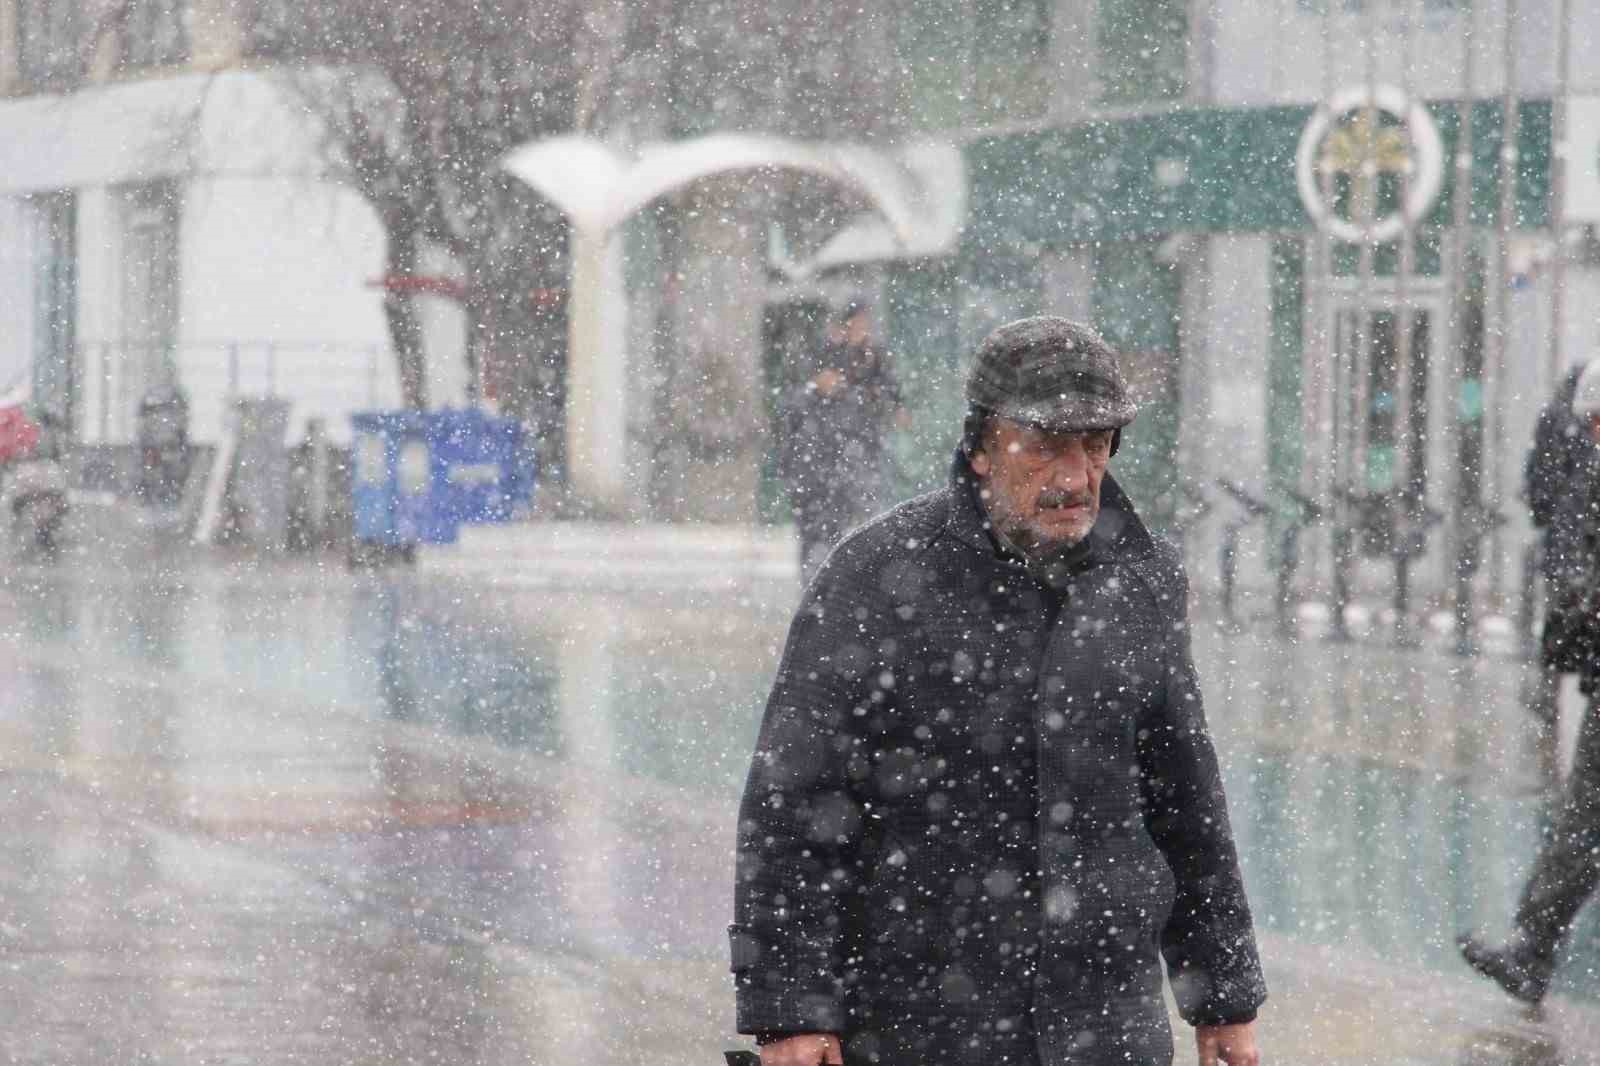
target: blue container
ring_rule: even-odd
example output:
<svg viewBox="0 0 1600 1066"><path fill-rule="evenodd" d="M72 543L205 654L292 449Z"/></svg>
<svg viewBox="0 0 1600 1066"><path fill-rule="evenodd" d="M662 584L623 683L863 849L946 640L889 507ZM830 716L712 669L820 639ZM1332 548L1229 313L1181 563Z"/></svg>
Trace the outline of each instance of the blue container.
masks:
<svg viewBox="0 0 1600 1066"><path fill-rule="evenodd" d="M352 484L353 530L356 540L387 546L402 546L421 542L434 543L439 531L432 521L430 502L432 488L430 450L422 411L361 412L351 416L354 430Z"/></svg>
<svg viewBox="0 0 1600 1066"><path fill-rule="evenodd" d="M516 419L491 417L474 408L436 410L427 414L429 439L432 450L435 503L446 518L454 524L503 522L511 519L517 506L530 501L536 475L522 425Z"/></svg>
<svg viewBox="0 0 1600 1066"><path fill-rule="evenodd" d="M513 419L489 417L477 409L430 411L363 412L351 416L354 430L352 492L354 535L360 541L389 546L452 543L462 523L509 521L518 505L530 501L536 473L521 424Z"/></svg>

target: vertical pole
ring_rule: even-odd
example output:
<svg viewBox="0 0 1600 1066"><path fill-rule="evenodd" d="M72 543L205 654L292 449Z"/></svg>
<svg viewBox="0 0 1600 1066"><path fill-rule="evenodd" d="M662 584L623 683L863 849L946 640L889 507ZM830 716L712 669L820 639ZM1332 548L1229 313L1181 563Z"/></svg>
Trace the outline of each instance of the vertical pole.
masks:
<svg viewBox="0 0 1600 1066"><path fill-rule="evenodd" d="M983 120L975 103L976 91L975 51L977 46L977 23L976 0L965 0L962 4L962 42L960 81L962 106L960 125L969 128L981 125Z"/></svg>
<svg viewBox="0 0 1600 1066"><path fill-rule="evenodd" d="M463 359L465 368L464 399L467 408L478 408L481 398L483 377L485 372L483 360L483 346L487 338L493 335L493 331L487 328L485 302L478 295L479 291L475 286L468 293L461 305L465 322L463 341Z"/></svg>
<svg viewBox="0 0 1600 1066"><path fill-rule="evenodd" d="M1327 500L1326 453L1331 434L1331 419L1327 406L1331 353L1328 339L1330 310L1327 299L1330 249L1327 231L1319 226L1303 250L1305 281L1302 292L1302 389L1300 398L1303 452L1299 488L1305 499L1325 509ZM1301 552L1281 552L1279 562L1282 572L1280 586L1287 627L1292 633L1293 620L1288 617L1292 609L1295 576ZM1296 514L1296 521L1304 517L1309 527L1309 515ZM1320 553L1309 556L1316 560ZM1297 536L1308 533L1302 529Z"/></svg>
<svg viewBox="0 0 1600 1066"><path fill-rule="evenodd" d="M1554 144L1550 175L1550 226L1554 251L1551 266L1550 316L1547 388L1553 387L1565 369L1563 326L1564 322L1566 259L1564 239L1566 230L1567 171L1572 159L1568 120L1571 67L1571 0L1557 0L1556 80L1552 98L1552 137Z"/></svg>
<svg viewBox="0 0 1600 1066"><path fill-rule="evenodd" d="M1489 598L1497 603L1501 597L1505 565L1505 540L1499 523L1488 520L1502 514L1505 502L1506 406L1513 398L1506 394L1507 360L1511 313L1512 272L1509 251L1515 221L1516 189L1520 165L1518 156L1519 120L1516 54L1517 0L1505 0L1505 25L1502 38L1504 81L1502 99L1502 143L1499 158L1499 200L1496 227L1497 290L1494 305L1495 325L1486 360L1483 388L1486 439L1482 453L1488 476L1483 509L1485 530L1489 539Z"/></svg>
<svg viewBox="0 0 1600 1066"><path fill-rule="evenodd" d="M1214 452L1215 416L1213 406L1213 389L1216 376L1208 328L1214 304L1212 282L1213 251L1207 235L1197 234L1175 238L1180 250L1174 255L1172 267L1179 277L1179 308L1176 375L1180 393L1178 417L1176 456L1178 483L1211 484L1216 473ZM1179 530L1178 545L1187 555L1201 543L1191 530L1186 537Z"/></svg>
<svg viewBox="0 0 1600 1066"><path fill-rule="evenodd" d="M1346 361L1347 394L1339 399L1347 420L1335 512L1338 516L1336 531L1333 637L1341 641L1349 637L1346 614L1354 593L1359 507L1368 494L1367 471L1370 461L1371 383L1375 338L1373 324L1373 285L1378 178L1375 166L1379 115L1377 104L1377 35L1372 12L1363 16L1364 79L1366 96L1362 117L1361 169L1354 188L1365 191L1353 200L1361 227L1358 261L1355 328L1350 359Z"/></svg>
<svg viewBox="0 0 1600 1066"><path fill-rule="evenodd" d="M572 238L572 266L569 314L570 331L566 409L567 473L569 484L587 502L615 512L626 508L626 422L625 407L626 335L620 243L616 235L574 227Z"/></svg>
<svg viewBox="0 0 1600 1066"><path fill-rule="evenodd" d="M1336 308L1332 290L1334 248L1331 234L1325 226L1319 226L1314 237L1312 281L1306 286L1313 313L1308 315L1304 404L1309 416L1306 423L1316 429L1307 436L1307 497L1318 502L1330 522L1329 583L1336 579L1338 550L1337 517L1335 499L1338 443L1339 352ZM1318 108L1326 115L1334 92L1334 37L1330 5L1323 5L1321 23L1322 98ZM1316 181L1324 204L1331 204L1331 174L1320 172ZM1322 558L1319 550L1313 558Z"/></svg>
<svg viewBox="0 0 1600 1066"><path fill-rule="evenodd" d="M377 345L368 345L367 350L368 361L367 368L367 405L370 410L376 410L378 406L379 388L379 364L380 354Z"/></svg>
<svg viewBox="0 0 1600 1066"><path fill-rule="evenodd" d="M309 531L309 545L320 547L327 543L327 518L330 477L329 470L330 466L326 432L322 418L310 418L307 423L307 438L309 461L306 493Z"/></svg>
<svg viewBox="0 0 1600 1066"><path fill-rule="evenodd" d="M1216 36L1213 15L1215 0L1190 0L1186 14L1188 21L1186 68L1186 97L1190 102L1208 104L1215 101Z"/></svg>
<svg viewBox="0 0 1600 1066"><path fill-rule="evenodd" d="M240 361L239 346L237 341L232 341L227 344L227 397L230 404L238 398L240 390Z"/></svg>
<svg viewBox="0 0 1600 1066"><path fill-rule="evenodd" d="M100 443L111 444L112 410L114 400L112 374L112 354L110 342L102 342L97 346L99 357L100 402L99 419Z"/></svg>
<svg viewBox="0 0 1600 1066"><path fill-rule="evenodd" d="M1476 22L1479 4L1471 4L1462 12L1462 87L1457 106L1458 133L1452 180L1453 235L1449 292L1447 361L1449 393L1440 399L1449 406L1450 454L1456 477L1453 505L1450 516L1449 573L1454 585L1453 607L1457 654L1470 654L1474 646L1471 578L1475 563L1473 480L1465 460L1468 426L1463 394L1465 383L1464 351L1468 338L1465 314L1471 221L1473 129L1472 124L1475 81Z"/></svg>
<svg viewBox="0 0 1600 1066"><path fill-rule="evenodd" d="M1394 379L1394 483L1390 488L1394 502L1393 548L1395 568L1394 606L1396 643L1406 646L1416 641L1409 620L1409 575L1414 528L1419 528L1425 490L1417 476L1417 456L1425 453L1425 442L1417 440L1413 433L1413 401L1418 389L1413 379L1414 369L1412 338L1415 316L1409 296L1415 253L1415 222L1410 212L1411 168L1407 166L1400 173L1400 216L1402 221L1395 288L1397 306ZM1402 118L1406 125L1408 158L1413 146L1409 110L1411 103L1412 4L1417 0L1404 0L1402 15L1400 90L1406 113Z"/></svg>

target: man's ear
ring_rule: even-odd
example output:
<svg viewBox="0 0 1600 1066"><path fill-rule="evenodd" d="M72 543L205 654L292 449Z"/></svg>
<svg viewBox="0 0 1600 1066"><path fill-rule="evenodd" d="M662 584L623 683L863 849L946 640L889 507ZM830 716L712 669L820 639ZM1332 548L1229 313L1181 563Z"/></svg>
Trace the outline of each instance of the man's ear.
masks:
<svg viewBox="0 0 1600 1066"><path fill-rule="evenodd" d="M981 477L989 475L991 465L990 459L986 451L980 448L970 453L969 463L973 471Z"/></svg>

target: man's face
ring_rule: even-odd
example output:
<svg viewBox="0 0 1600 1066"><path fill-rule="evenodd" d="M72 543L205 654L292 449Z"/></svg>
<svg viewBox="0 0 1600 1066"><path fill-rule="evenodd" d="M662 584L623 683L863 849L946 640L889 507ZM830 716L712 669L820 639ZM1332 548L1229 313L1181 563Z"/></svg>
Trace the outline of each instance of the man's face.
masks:
<svg viewBox="0 0 1600 1066"><path fill-rule="evenodd" d="M1088 535L1098 517L1101 485L1110 453L1113 430L1048 431L993 417L986 428L981 449L972 454L971 466L980 479L980 488L993 524L1012 544L1031 555L1045 555L1076 545Z"/></svg>
<svg viewBox="0 0 1600 1066"><path fill-rule="evenodd" d="M846 342L855 346L865 345L871 337L871 319L867 312L861 310L849 318L844 324L844 337Z"/></svg>

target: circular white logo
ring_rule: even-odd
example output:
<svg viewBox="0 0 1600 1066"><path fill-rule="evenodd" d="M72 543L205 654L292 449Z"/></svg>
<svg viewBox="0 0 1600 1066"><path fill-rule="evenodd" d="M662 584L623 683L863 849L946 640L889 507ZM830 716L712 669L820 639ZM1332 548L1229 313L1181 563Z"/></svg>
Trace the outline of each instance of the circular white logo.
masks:
<svg viewBox="0 0 1600 1066"><path fill-rule="evenodd" d="M1296 156L1296 183L1304 207L1318 227L1347 242L1380 242L1394 239L1424 215L1438 197L1443 177L1443 152L1438 128L1424 107L1390 85L1371 88L1359 87L1342 91L1314 112L1301 134ZM1380 215L1384 177L1401 178L1405 202Z"/></svg>

